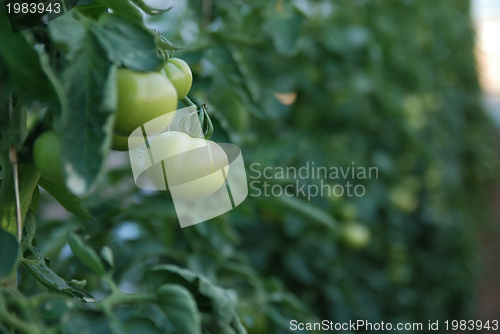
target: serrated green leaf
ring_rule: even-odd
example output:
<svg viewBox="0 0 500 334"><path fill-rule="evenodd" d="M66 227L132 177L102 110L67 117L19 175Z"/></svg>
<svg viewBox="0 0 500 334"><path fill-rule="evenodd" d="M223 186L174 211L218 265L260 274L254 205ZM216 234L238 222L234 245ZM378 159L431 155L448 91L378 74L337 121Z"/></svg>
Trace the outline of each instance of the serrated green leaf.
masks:
<svg viewBox="0 0 500 334"><path fill-rule="evenodd" d="M100 0L105 6L112 9L114 13L129 21L139 25L143 25L143 15L139 9L135 6L128 0Z"/></svg>
<svg viewBox="0 0 500 334"><path fill-rule="evenodd" d="M105 272L103 264L101 260L98 255L93 248L84 244L83 240L74 233L71 228L67 233L67 240L70 247L75 256L85 265L89 268L95 273L99 276L102 276Z"/></svg>
<svg viewBox="0 0 500 334"><path fill-rule="evenodd" d="M19 254L19 245L17 241L15 236L8 232L0 228L0 279L7 276L11 273L14 268L18 258Z"/></svg>
<svg viewBox="0 0 500 334"><path fill-rule="evenodd" d="M52 290L61 292L82 300L86 302L95 302L95 299L87 292L81 289L69 285L60 277L56 274L46 265L45 260L39 250L30 245L29 249L32 255L30 259L22 258L21 259L23 265L35 280L44 286Z"/></svg>
<svg viewBox="0 0 500 334"><path fill-rule="evenodd" d="M15 33L11 33L10 25L3 6L0 11L0 64L4 65L8 76L7 78L18 95L26 101L38 100L43 101L47 101L53 107L57 108L58 98L55 90L47 76L40 65L39 58L36 52L26 39L26 36L31 36L31 32Z"/></svg>
<svg viewBox="0 0 500 334"><path fill-rule="evenodd" d="M172 6L166 9L159 9L151 7L144 2L144 0L131 0L132 2L148 15L157 15L162 14L168 11L173 8Z"/></svg>
<svg viewBox="0 0 500 334"><path fill-rule="evenodd" d="M77 195L85 194L93 187L104 169L107 156L109 152L110 135L114 120L113 114L115 107L114 86L115 80L113 67L107 58L106 53L88 27L96 23L88 22L84 40L84 47L76 54L64 73L64 82L66 89L66 95L71 97L68 104L69 109L68 116L64 121L60 130L61 146L61 158L65 176L65 181L68 189Z"/></svg>
<svg viewBox="0 0 500 334"><path fill-rule="evenodd" d="M160 328L168 333L175 331L175 327L169 319L165 314L158 304L144 304L139 307L135 316L137 317L150 319L156 326L156 327Z"/></svg>
<svg viewBox="0 0 500 334"><path fill-rule="evenodd" d="M155 291L158 299L158 303L168 317L179 333L188 334L201 334L201 322L194 298L188 290L182 286L174 284L166 284L161 286Z"/></svg>
<svg viewBox="0 0 500 334"><path fill-rule="evenodd" d="M153 71L161 69L164 63L164 59L157 54L157 50L155 42L155 35L149 30L144 27L134 24L116 15L110 14L100 16L99 25L91 25L92 31L99 40L102 46L106 51L109 58L112 62L121 64L132 70L139 71Z"/></svg>
<svg viewBox="0 0 500 334"><path fill-rule="evenodd" d="M68 14L60 17L48 23L48 30L51 38L63 52L69 52L70 54L77 49L81 47L82 42L85 35L85 25L84 21L77 21L72 14Z"/></svg>
<svg viewBox="0 0 500 334"><path fill-rule="evenodd" d="M78 217L85 219L94 220L94 218L90 214L81 204L81 199L68 190L66 186L62 184L45 179L40 179L38 183L43 189L53 197L67 210Z"/></svg>
<svg viewBox="0 0 500 334"><path fill-rule="evenodd" d="M204 276L195 274L188 270L183 269L174 265L160 265L152 267L145 275L152 290L160 285L166 283L178 284L183 286L189 290L195 298L200 311L211 313L217 318L218 324L222 327L228 326L234 319L236 310L237 298L235 291L225 289L215 286Z"/></svg>

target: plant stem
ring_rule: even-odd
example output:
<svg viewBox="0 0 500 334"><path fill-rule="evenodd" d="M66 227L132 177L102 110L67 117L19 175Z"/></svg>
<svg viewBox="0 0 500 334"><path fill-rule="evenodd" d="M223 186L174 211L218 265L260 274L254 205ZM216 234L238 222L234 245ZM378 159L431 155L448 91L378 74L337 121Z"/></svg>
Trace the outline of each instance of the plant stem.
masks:
<svg viewBox="0 0 500 334"><path fill-rule="evenodd" d="M152 294L127 294L123 292L118 288L113 280L110 275L105 275L101 278L107 284L111 291L109 295L95 305L99 307L103 310L111 310L112 307L116 305L127 303L151 302L155 302L155 296Z"/></svg>
<svg viewBox="0 0 500 334"><path fill-rule="evenodd" d="M19 243L21 242L22 234L21 206L19 191L19 178L17 160L17 154L14 145L11 144L9 154L10 162L13 167L14 188L15 196L16 208L17 238Z"/></svg>
<svg viewBox="0 0 500 334"><path fill-rule="evenodd" d="M187 95L186 97L184 97L181 101L181 102L185 107L189 107L193 106L197 108L196 104L190 99L189 98Z"/></svg>
<svg viewBox="0 0 500 334"><path fill-rule="evenodd" d="M19 330L20 332L28 334L42 334L42 333L39 327L35 325L27 323L21 320L14 315L8 312L8 310L6 309L2 295L0 293L0 321L4 322L7 325L15 328Z"/></svg>

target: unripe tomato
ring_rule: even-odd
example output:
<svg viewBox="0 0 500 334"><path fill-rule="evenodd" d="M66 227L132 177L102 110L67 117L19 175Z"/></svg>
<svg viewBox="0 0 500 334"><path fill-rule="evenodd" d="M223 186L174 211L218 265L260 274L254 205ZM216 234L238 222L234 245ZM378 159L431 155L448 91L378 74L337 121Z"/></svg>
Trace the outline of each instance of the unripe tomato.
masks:
<svg viewBox="0 0 500 334"><path fill-rule="evenodd" d="M33 160L35 165L43 178L56 182L61 183L64 181L63 176L60 159L60 144L57 135L52 131L47 131L42 134L35 140L33 148Z"/></svg>
<svg viewBox="0 0 500 334"><path fill-rule="evenodd" d="M365 225L355 222L351 222L344 224L341 228L340 234L342 239L346 245L352 248L357 249L361 249L366 247L369 243L371 238L371 234L369 229Z"/></svg>
<svg viewBox="0 0 500 334"><path fill-rule="evenodd" d="M419 202L418 198L414 190L407 186L403 185L398 185L391 190L389 194L389 198L394 205L402 211L409 213L414 212L418 208Z"/></svg>
<svg viewBox="0 0 500 334"><path fill-rule="evenodd" d="M128 151L128 137L126 136L124 136L113 134L112 139L112 144L111 149L118 151Z"/></svg>
<svg viewBox="0 0 500 334"><path fill-rule="evenodd" d="M119 69L117 73L118 105L114 133L123 136L128 136L134 130L150 120L173 111L177 110L177 93L175 87L165 75L155 72L144 73L136 72L126 69Z"/></svg>
<svg viewBox="0 0 500 334"><path fill-rule="evenodd" d="M164 68L167 76L172 83L175 87L179 100L183 99L188 93L192 85L192 74L191 70L186 62L178 58L169 59Z"/></svg>
<svg viewBox="0 0 500 334"><path fill-rule="evenodd" d="M158 162L163 160L168 177L169 182L168 186L173 197L185 201L193 201L208 197L213 194L223 186L225 180L220 169L224 168L226 176L229 169L227 156L223 149L216 143L199 138L192 138L186 133L171 131L162 134L155 138L150 145L152 154L156 164L148 169L147 173L149 177L158 190L166 189L166 184L164 176L162 164Z"/></svg>

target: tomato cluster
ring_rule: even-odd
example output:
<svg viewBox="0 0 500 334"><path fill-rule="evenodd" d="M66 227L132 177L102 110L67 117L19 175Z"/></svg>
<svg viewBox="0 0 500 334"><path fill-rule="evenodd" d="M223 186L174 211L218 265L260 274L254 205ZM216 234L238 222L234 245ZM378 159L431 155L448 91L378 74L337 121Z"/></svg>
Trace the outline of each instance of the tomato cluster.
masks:
<svg viewBox="0 0 500 334"><path fill-rule="evenodd" d="M115 125L113 130L112 145L113 150L128 151L128 137L136 128L153 119L176 110L178 101L187 96L192 84L192 73L187 63L179 58L171 58L161 71L142 73L123 68L119 69L117 73L117 89L118 95ZM43 178L61 183L63 182L63 176L60 157L60 145L56 133L52 131L46 131L36 139L33 149L33 157L34 163Z"/></svg>
<svg viewBox="0 0 500 334"><path fill-rule="evenodd" d="M190 90L192 83L192 73L187 63L180 59L176 58L171 58L160 72L154 72L144 73L136 72L126 69L119 69L117 76L118 102L112 147L112 149L122 151L128 150L128 137L136 128L153 119L176 110L178 101L184 98Z"/></svg>

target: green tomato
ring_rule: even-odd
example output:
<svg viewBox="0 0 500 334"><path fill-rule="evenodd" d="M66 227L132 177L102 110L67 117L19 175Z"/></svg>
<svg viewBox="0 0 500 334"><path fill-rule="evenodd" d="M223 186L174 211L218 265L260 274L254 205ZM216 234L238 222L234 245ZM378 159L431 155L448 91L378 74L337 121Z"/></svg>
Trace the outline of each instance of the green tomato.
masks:
<svg viewBox="0 0 500 334"><path fill-rule="evenodd" d="M341 237L345 244L350 247L356 249L362 249L366 247L369 243L371 238L371 234L369 229L365 225L355 222L351 222L343 225L340 232Z"/></svg>
<svg viewBox="0 0 500 334"><path fill-rule="evenodd" d="M403 212L410 213L414 212L418 208L419 200L414 190L406 185L398 185L392 189L389 193L389 197L392 203Z"/></svg>
<svg viewBox="0 0 500 334"><path fill-rule="evenodd" d="M33 148L33 160L36 167L41 174L42 177L49 180L60 183L64 182L60 158L60 144L57 135L52 131L47 131L42 134L35 140Z"/></svg>
<svg viewBox="0 0 500 334"><path fill-rule="evenodd" d="M118 102L114 133L123 136L128 136L137 128L149 121L158 117L176 110L177 108L177 93L174 86L166 76L156 72L141 73L132 71L127 69L118 69L117 76Z"/></svg>
<svg viewBox="0 0 500 334"><path fill-rule="evenodd" d="M227 156L223 149L216 143L199 138L193 138L185 133L172 131L161 134L152 141L150 145L152 155L156 164L146 170L147 174L155 186L159 190L166 190L166 182L163 171L163 164L168 175L168 187L173 197L185 201L193 201L208 197L224 186L225 179L221 170L224 169L226 176L229 169Z"/></svg>
<svg viewBox="0 0 500 334"><path fill-rule="evenodd" d="M192 73L190 68L188 64L184 61L178 58L171 58L166 64L164 68L167 76L172 83L175 87L179 100L183 99L188 93L192 85Z"/></svg>
<svg viewBox="0 0 500 334"><path fill-rule="evenodd" d="M112 139L112 144L111 148L112 150L121 151L128 151L128 137L126 136L124 136L113 134Z"/></svg>

